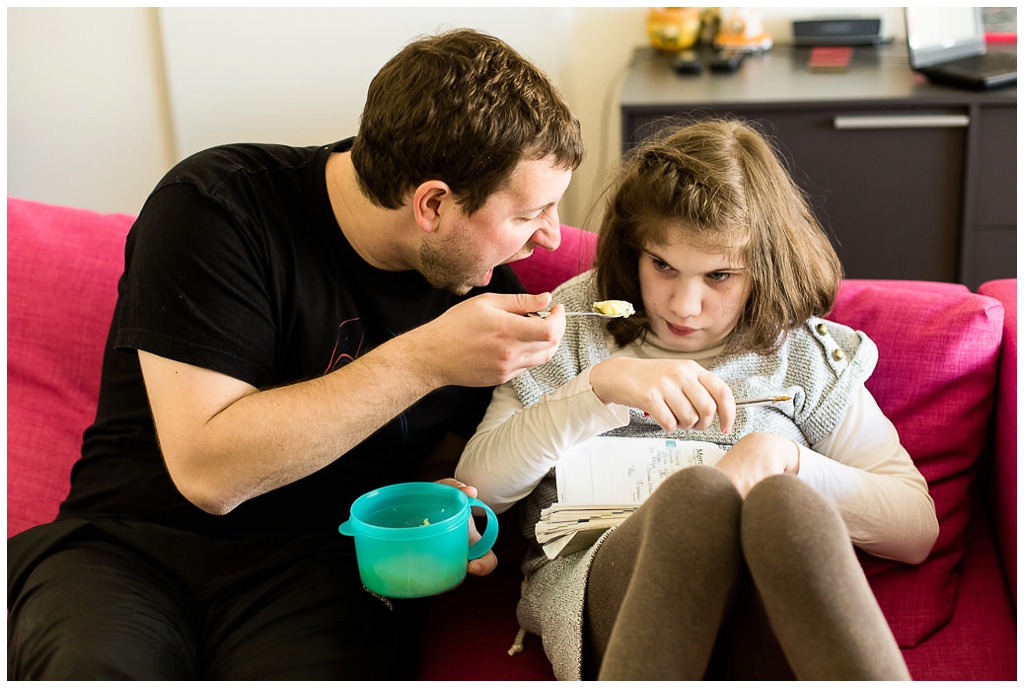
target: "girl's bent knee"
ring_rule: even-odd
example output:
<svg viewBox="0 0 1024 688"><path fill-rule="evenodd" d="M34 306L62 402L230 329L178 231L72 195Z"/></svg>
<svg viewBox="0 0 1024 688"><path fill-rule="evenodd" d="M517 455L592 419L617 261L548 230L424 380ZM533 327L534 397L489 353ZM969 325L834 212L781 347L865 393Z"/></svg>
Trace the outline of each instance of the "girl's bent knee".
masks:
<svg viewBox="0 0 1024 688"><path fill-rule="evenodd" d="M786 474L772 476L758 483L748 494L743 506L741 521L741 534L744 544L773 542L777 545L812 534L848 540L845 524L837 508L822 495L795 476Z"/></svg>
<svg viewBox="0 0 1024 688"><path fill-rule="evenodd" d="M776 502L781 503L791 502L795 500L811 499L816 498L823 499L816 491L795 475L787 473L772 475L758 482L750 491L747 496L747 501L755 504Z"/></svg>
<svg viewBox="0 0 1024 688"><path fill-rule="evenodd" d="M650 496L634 516L640 516L644 522L663 530L674 530L678 527L691 528L694 523L718 522L733 530L737 536L742 499L732 482L722 471L710 466L694 466L678 471L667 478Z"/></svg>

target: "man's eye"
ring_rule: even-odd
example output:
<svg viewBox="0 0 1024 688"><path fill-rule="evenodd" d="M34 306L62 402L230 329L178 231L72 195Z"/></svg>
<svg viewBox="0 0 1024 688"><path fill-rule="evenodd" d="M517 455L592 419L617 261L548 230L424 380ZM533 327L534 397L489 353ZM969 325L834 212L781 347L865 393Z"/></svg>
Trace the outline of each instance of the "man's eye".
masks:
<svg viewBox="0 0 1024 688"><path fill-rule="evenodd" d="M528 216L523 217L522 220L525 221L530 222L550 217L554 206L546 206L538 212Z"/></svg>

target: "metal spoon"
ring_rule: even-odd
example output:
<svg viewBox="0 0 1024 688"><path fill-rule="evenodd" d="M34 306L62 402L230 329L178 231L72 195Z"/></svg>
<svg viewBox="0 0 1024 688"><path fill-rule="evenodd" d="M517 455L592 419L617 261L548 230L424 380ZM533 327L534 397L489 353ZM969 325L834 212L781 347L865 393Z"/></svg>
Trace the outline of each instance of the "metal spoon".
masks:
<svg viewBox="0 0 1024 688"><path fill-rule="evenodd" d="M564 316L593 316L612 319L616 318L625 317L625 314L608 314L597 312L566 312ZM534 317L545 318L550 315L550 311L542 311L538 312L532 312L525 314L529 317Z"/></svg>

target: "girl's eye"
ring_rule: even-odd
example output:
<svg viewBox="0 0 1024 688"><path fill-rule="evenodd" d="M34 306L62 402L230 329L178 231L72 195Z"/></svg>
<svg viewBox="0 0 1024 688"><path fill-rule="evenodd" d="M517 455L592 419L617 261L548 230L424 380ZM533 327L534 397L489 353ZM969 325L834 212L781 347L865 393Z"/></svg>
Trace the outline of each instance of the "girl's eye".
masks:
<svg viewBox="0 0 1024 688"><path fill-rule="evenodd" d="M652 263L656 270L661 271L666 271L671 269L670 265L664 261L655 257L651 256Z"/></svg>
<svg viewBox="0 0 1024 688"><path fill-rule="evenodd" d="M722 282L726 280L731 277L734 273L724 272L712 272L707 274L707 277L713 281L718 282Z"/></svg>

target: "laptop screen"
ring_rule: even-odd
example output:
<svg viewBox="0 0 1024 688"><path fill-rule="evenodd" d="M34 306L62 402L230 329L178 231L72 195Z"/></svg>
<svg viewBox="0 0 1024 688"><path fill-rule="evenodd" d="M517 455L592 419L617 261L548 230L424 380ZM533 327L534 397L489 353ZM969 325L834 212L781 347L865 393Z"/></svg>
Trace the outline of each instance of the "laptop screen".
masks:
<svg viewBox="0 0 1024 688"><path fill-rule="evenodd" d="M974 55L984 54L986 50L984 32L980 7L948 8L906 7L905 12L908 47L911 65L915 69Z"/></svg>

